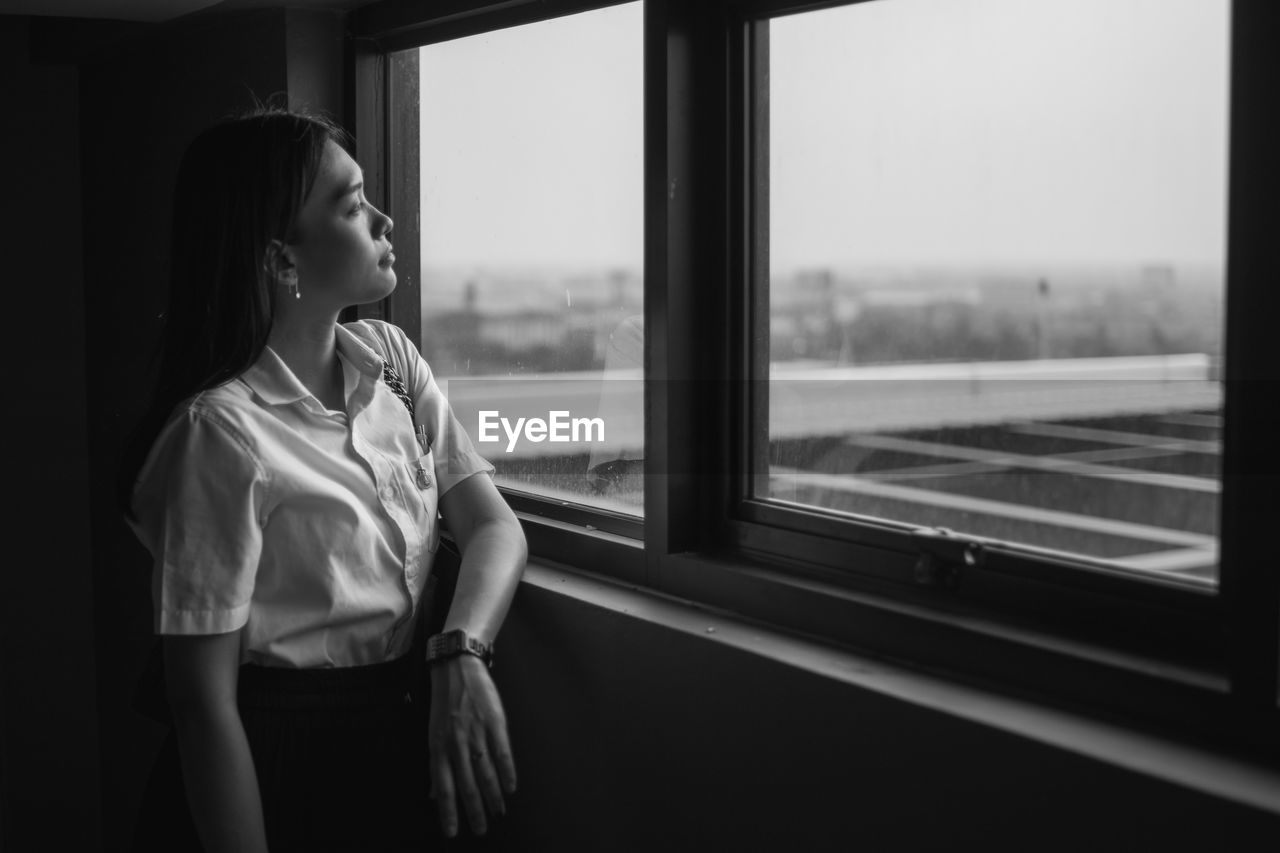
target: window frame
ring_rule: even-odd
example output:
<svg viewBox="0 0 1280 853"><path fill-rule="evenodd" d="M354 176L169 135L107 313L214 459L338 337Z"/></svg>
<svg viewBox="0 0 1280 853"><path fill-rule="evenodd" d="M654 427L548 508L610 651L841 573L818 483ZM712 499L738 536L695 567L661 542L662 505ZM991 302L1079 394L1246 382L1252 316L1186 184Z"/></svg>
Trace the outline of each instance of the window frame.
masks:
<svg viewBox="0 0 1280 853"><path fill-rule="evenodd" d="M1280 370L1270 366L1265 317L1280 316L1279 288L1246 284L1280 279L1268 234L1280 233L1276 155L1280 141L1268 120L1268 81L1280 77L1271 47L1280 31L1275 5L1238 0L1232 4L1226 351L1219 583L1216 591L1131 577L997 545L985 546L980 566L964 566L965 540L748 500L749 440L751 341L759 338L758 257L767 187L754 177L767 158L759 81L767 48L755 19L865 1L644 0L644 141L646 484L644 526L622 529L591 510L508 492L537 557L987 687L1191 737L1255 760L1280 763L1280 577L1256 557L1271 546L1266 511L1280 465L1268 429L1267 395ZM566 0L420 3L384 0L349 14L348 105L372 197L387 206L403 239L413 218L404 180L415 167L394 142L410 112L394 106L391 52L617 4ZM387 303L360 311L419 333L416 246L409 274ZM957 565L965 578L953 589L945 582Z"/></svg>
<svg viewBox="0 0 1280 853"><path fill-rule="evenodd" d="M778 556L799 548L815 556L814 562L835 571L854 562L843 543L870 545L900 558L883 560L863 573L908 588L927 587L935 605L963 610L974 605L998 606L1011 615L1024 611L1039 625L1058 624L1072 634L1071 621L1084 605L1104 607L1111 600L1161 605L1145 613L1149 634L1174 644L1179 657L1192 656L1214 644L1211 621L1217 594L1201 585L1172 578L1138 577L1132 573L1096 567L1062 556L1034 554L1032 549L1012 543L991 542L963 534L939 535L939 530L888 520L844 518L814 508L790 507L752 496L753 472L768 469L767 455L751 431L769 420L768 383L756 379L769 373L769 338L769 180L768 23L773 16L866 2L807 4L800 10L794 4L746 3L730 24L741 31L729 49L741 53L743 91L733 99L744 108L731 122L743 145L748 193L741 215L747 223L732 236L751 267L740 281L751 285L734 296L751 307L739 347L741 364L750 364L749 373L738 380L749 392L735 418L738 465L734 466L734 542ZM1131 616L1107 608L1094 635L1113 643L1125 643L1124 623ZM1062 588L1045 609L1033 591L1047 584ZM1075 594L1067 607L1060 594ZM774 535L783 529L793 536Z"/></svg>

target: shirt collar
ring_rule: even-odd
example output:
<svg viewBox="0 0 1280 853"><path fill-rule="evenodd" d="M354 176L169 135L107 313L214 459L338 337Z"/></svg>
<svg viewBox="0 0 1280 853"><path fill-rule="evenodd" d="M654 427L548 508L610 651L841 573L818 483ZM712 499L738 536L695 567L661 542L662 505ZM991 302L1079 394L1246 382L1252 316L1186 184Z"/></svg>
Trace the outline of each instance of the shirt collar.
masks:
<svg viewBox="0 0 1280 853"><path fill-rule="evenodd" d="M265 346L259 358L240 378L268 405L279 405L293 403L310 396L310 392L297 378L287 365L270 346ZM375 380L383 374L383 359L355 335L341 325L336 325L336 348L360 373Z"/></svg>
<svg viewBox="0 0 1280 853"><path fill-rule="evenodd" d="M359 337L339 323L336 327L336 344L339 351L365 376L376 379L382 376L384 359Z"/></svg>

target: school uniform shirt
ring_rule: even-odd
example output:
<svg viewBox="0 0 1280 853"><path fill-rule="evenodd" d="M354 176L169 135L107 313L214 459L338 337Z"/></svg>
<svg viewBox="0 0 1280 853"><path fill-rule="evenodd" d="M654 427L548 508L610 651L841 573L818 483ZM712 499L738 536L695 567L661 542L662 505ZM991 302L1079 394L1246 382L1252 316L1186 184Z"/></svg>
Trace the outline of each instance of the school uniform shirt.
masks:
<svg viewBox="0 0 1280 853"><path fill-rule="evenodd" d="M383 662L409 651L416 616L439 541L438 498L463 479L494 468L476 453L417 349L397 327L375 320L338 325L336 345L344 377L345 411L330 411L312 395L270 347L239 378L200 393L177 407L154 444L134 486L132 527L154 557L153 594L158 634L218 634L241 629L241 661L282 667L340 667ZM404 404L383 381L383 353L399 372L430 442L424 454Z"/></svg>

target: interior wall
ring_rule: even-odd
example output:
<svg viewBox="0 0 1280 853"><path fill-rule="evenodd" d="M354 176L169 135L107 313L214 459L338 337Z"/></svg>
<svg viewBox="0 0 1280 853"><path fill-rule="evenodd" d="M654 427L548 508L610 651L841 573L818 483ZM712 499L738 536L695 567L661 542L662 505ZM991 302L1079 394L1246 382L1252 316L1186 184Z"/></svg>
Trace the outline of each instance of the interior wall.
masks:
<svg viewBox="0 0 1280 853"><path fill-rule="evenodd" d="M682 850L925 851L929 850L1258 851L1261 839L1280 837L1280 818L1005 732L812 673L715 641L525 583L497 641L494 676L507 711L519 781L493 845L502 850L629 851Z"/></svg>
<svg viewBox="0 0 1280 853"><path fill-rule="evenodd" d="M285 14L288 105L291 109L318 110L338 119L343 118L340 109L344 102L344 61L345 17L341 13L325 10L288 9Z"/></svg>
<svg viewBox="0 0 1280 853"><path fill-rule="evenodd" d="M95 850L99 836L98 779L91 596L84 344L85 329L76 69L73 65L34 62L29 51L31 20L25 17L0 16L0 161L4 168L4 203L0 204L4 292L14 307L6 332L10 366L6 386L9 444L7 456L6 557L0 576L0 751L0 848L17 851L38 837L40 849Z"/></svg>

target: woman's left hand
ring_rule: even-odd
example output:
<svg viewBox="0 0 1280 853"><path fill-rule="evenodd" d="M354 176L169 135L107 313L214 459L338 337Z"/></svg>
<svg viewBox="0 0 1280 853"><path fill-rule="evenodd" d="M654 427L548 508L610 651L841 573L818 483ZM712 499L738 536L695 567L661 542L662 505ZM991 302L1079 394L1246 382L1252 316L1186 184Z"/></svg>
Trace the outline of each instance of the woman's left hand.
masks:
<svg viewBox="0 0 1280 853"><path fill-rule="evenodd" d="M428 733L431 797L436 800L441 825L447 837L456 835L458 827L458 800L465 810L472 830L478 835L486 833L489 816L501 816L506 812L502 794L515 792L516 778L504 711L495 686L483 661L471 654L463 654L431 664L432 691Z"/></svg>

